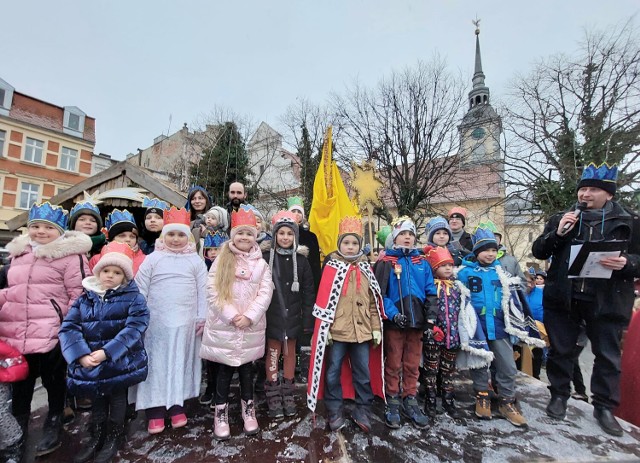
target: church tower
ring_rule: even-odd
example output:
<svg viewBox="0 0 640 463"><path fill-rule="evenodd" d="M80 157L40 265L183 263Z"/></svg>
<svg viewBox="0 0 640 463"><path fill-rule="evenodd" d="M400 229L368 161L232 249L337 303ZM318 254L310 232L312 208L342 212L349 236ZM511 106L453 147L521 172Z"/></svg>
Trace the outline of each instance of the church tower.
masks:
<svg viewBox="0 0 640 463"><path fill-rule="evenodd" d="M469 106L467 112L458 128L460 137L460 154L465 165L474 165L493 162L500 162L502 158L500 146L500 136L502 132L502 120L490 103L490 92L485 83L485 74L483 73L479 39L479 19L473 22L476 26L475 32L476 41L474 74L472 80L472 89L468 95Z"/></svg>

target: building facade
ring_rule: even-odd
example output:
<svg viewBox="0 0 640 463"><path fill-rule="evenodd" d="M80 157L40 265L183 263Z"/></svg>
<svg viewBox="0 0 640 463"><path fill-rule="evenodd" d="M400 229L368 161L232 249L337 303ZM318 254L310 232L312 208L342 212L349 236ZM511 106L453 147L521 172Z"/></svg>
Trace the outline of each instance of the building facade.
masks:
<svg viewBox="0 0 640 463"><path fill-rule="evenodd" d="M33 203L46 200L92 175L93 151L95 144L95 119L87 115L80 109L74 106L61 107L18 92L8 83L0 78L0 244L4 244L14 236L9 232L5 222L29 209Z"/></svg>

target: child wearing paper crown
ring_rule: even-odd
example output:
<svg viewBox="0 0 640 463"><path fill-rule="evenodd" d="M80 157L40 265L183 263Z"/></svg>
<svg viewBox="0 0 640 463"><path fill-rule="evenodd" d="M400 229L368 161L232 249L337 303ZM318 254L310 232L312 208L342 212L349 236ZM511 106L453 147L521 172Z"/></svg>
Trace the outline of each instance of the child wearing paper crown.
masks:
<svg viewBox="0 0 640 463"><path fill-rule="evenodd" d="M166 202L156 198L151 199L146 196L143 200L142 207L146 208L144 218L141 236L139 243L140 248L144 255L148 255L154 251L156 241L160 236L164 223L164 212L170 207Z"/></svg>
<svg viewBox="0 0 640 463"><path fill-rule="evenodd" d="M270 417L279 418L286 416L294 416L296 412L294 397L295 386L294 382L296 361L296 342L303 333L311 333L313 329L313 320L312 311L315 298L315 291L312 271L306 257L309 249L299 245L298 226L292 213L288 211L280 211L272 217L272 229L275 239L262 242L263 257L269 264L272 274L274 292L266 315L267 319L266 337L267 341L265 393ZM283 358L283 381L280 382L278 365L281 353Z"/></svg>
<svg viewBox="0 0 640 463"><path fill-rule="evenodd" d="M519 279L508 275L502 268L497 259L498 244L492 230L478 227L472 236L472 254L463 259L462 268L458 273L458 278L470 291L470 301L478 316L484 335L495 358L493 364L496 370L496 380L500 396L499 401L499 413L515 426L520 427L525 426L527 422L515 405L516 396L515 381L517 370L513 355L511 335L526 343L543 347L545 343L538 339L534 339L522 328L535 322L522 312L518 314L512 313L519 309L511 295L510 285L519 285ZM490 376L488 367L470 369L473 386L476 396L475 415L481 419L491 419L492 415L488 391ZM522 327L514 325L519 318L526 321Z"/></svg>
<svg viewBox="0 0 640 463"><path fill-rule="evenodd" d="M128 244L133 251L133 268L134 276L136 275L140 266L145 259L145 255L140 248L138 244L138 240L139 232L133 215L127 210L114 209L106 218L105 223L107 231L106 235L109 242L116 242ZM103 255L98 253L89 260L89 265L92 270Z"/></svg>
<svg viewBox="0 0 640 463"><path fill-rule="evenodd" d="M386 317L384 313L381 292L367 259L362 250L363 238L361 219L354 217L344 217L339 224L338 250L327 256L313 314L316 318L313 337L307 394L307 402L309 409L315 412L317 400L324 398L330 430L336 431L344 427L343 398L355 398L356 405L351 417L365 433L371 429L370 415L374 394L384 399L382 343L382 319Z"/></svg>
<svg viewBox="0 0 640 463"><path fill-rule="evenodd" d="M214 426L214 437L219 440L229 439L230 435L228 412L230 383L234 372L238 368L240 383L241 407L245 434L252 435L260 431L255 415L255 405L253 397L252 362L264 356L265 346L266 312L272 297L273 289L270 270L256 242L258 231L254 213L240 209L231 213L231 227L230 240L225 243L210 270L208 282L209 297L208 312L200 355L205 359L219 363L216 390Z"/></svg>
<svg viewBox="0 0 640 463"><path fill-rule="evenodd" d="M106 235L102 232L103 222L98 207L90 201L85 201L76 204L71 210L69 214L69 230L79 231L84 233L90 237L92 241L92 247L88 254L90 258L100 253L101 249L106 243Z"/></svg>
<svg viewBox="0 0 640 463"><path fill-rule="evenodd" d="M84 463L94 458L98 462L107 462L114 458L124 439L125 412L127 407L127 388L144 380L147 375L147 356L143 346L143 335L149 323L149 312L145 298L141 295L133 278L133 252L127 244L113 242L104 247L104 255L94 268L95 276L86 277L82 282L85 291L74 303L62 324L59 334L62 352L69 365L67 372L68 390L77 397L88 397L92 399L90 426L90 439L80 449L74 459L74 463Z"/></svg>
<svg viewBox="0 0 640 463"><path fill-rule="evenodd" d="M146 381L134 387L130 392L130 401L135 402L137 411L144 408L148 422L148 432L153 435L165 430L165 415L169 415L173 429L187 425L187 417L183 408L184 400L199 396L201 379L201 362L198 355L202 330L206 314L206 287L207 271L203 260L197 255L193 236L190 229L189 215L186 210L173 207L164 212L164 224L161 236L156 243L156 250L144 260L135 279L141 293L147 300L150 313L150 324L145 336L145 345L149 360L149 373Z"/></svg>
<svg viewBox="0 0 640 463"><path fill-rule="evenodd" d="M45 202L31 206L27 234L13 239L6 247L12 257L12 261L8 274L8 287L0 291L0 338L20 351L26 358L29 364L29 375L26 380L13 383L12 398L12 410L24 430L27 429L36 378L40 377L48 395L49 408L42 436L36 447L36 455L44 455L52 452L61 445L62 415L65 403L65 374L66 366L58 341L58 329L74 300L82 293L82 279L90 273L86 256L92 246L92 240L85 234L78 231L66 231L69 213L61 207Z"/></svg>

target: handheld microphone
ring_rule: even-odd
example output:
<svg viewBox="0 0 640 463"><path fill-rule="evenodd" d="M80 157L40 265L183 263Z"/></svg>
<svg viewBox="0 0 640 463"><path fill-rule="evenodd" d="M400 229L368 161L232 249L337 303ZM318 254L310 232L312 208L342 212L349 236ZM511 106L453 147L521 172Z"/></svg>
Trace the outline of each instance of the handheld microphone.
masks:
<svg viewBox="0 0 640 463"><path fill-rule="evenodd" d="M576 218L578 218L582 212L586 209L587 209L587 203L585 202L581 202L576 205L576 208L573 212ZM569 223L566 223L563 227L561 232L563 236L564 235L569 231L573 224Z"/></svg>

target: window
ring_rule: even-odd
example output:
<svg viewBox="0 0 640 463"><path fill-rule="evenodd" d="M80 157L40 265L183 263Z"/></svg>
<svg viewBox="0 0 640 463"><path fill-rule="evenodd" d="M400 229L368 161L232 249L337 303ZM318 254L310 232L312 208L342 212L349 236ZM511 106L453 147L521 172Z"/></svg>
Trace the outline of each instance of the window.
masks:
<svg viewBox="0 0 640 463"><path fill-rule="evenodd" d="M14 88L4 80L0 78L0 115L8 116L12 105L13 94L14 92Z"/></svg>
<svg viewBox="0 0 640 463"><path fill-rule="evenodd" d="M28 138L27 137L25 147L24 160L31 162L40 164L42 163L44 142L39 140Z"/></svg>
<svg viewBox="0 0 640 463"><path fill-rule="evenodd" d="M0 130L0 156L4 156L4 146L6 138L6 131Z"/></svg>
<svg viewBox="0 0 640 463"><path fill-rule="evenodd" d="M69 116L68 127L71 129L79 131L80 116L76 114L70 113Z"/></svg>
<svg viewBox="0 0 640 463"><path fill-rule="evenodd" d="M61 153L60 166L61 169L72 171L76 171L76 167L78 155L78 151L67 147L62 147Z"/></svg>
<svg viewBox="0 0 640 463"><path fill-rule="evenodd" d="M0 106L4 106L4 102L6 94L6 90L2 88L0 88Z"/></svg>
<svg viewBox="0 0 640 463"><path fill-rule="evenodd" d="M39 184L25 183L23 182L21 187L20 198L20 202L19 207L23 209L29 209L32 205L38 201Z"/></svg>
<svg viewBox="0 0 640 463"><path fill-rule="evenodd" d="M82 138L83 136L85 120L85 113L77 107L73 106L68 106L64 108L63 132L70 135Z"/></svg>

